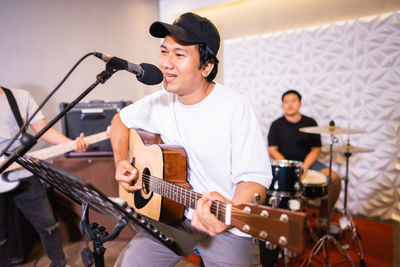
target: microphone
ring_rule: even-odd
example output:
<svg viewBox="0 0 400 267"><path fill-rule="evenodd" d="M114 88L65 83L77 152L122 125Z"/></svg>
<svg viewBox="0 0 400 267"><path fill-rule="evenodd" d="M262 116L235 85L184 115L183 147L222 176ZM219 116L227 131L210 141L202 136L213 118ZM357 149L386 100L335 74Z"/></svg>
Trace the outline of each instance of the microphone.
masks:
<svg viewBox="0 0 400 267"><path fill-rule="evenodd" d="M94 55L105 62L106 62L106 71L112 71L125 70L134 74L135 74L138 80L139 81L147 85L153 85L161 83L163 79L163 75L159 68L151 64L146 63L142 63L139 65L132 63L120 58L116 57L112 57L106 54L98 52L94 52Z"/></svg>

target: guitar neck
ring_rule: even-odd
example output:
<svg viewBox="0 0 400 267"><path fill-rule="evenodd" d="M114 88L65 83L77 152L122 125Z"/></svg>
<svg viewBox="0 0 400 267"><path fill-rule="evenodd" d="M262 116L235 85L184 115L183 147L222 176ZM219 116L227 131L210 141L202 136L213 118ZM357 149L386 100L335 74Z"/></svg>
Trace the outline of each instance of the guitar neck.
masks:
<svg viewBox="0 0 400 267"><path fill-rule="evenodd" d="M27 155L34 157L38 159L48 159L62 154L70 151L74 150L76 145L76 141L74 140L69 142L56 145L46 148L31 152L32 153L27 153ZM85 137L85 141L86 140L91 144L104 140L108 138L108 135L106 131L89 136ZM12 163L6 170L6 172L12 171L21 168L21 166L17 163Z"/></svg>
<svg viewBox="0 0 400 267"><path fill-rule="evenodd" d="M145 176L149 179L144 179L144 183L149 186L150 191L152 191L164 197L166 197L178 203L183 205L188 208L196 209L196 204L198 199L201 199L202 195L191 190L153 176ZM227 204L218 200L213 200L211 207L211 211L218 219L226 224L230 224L231 204Z"/></svg>

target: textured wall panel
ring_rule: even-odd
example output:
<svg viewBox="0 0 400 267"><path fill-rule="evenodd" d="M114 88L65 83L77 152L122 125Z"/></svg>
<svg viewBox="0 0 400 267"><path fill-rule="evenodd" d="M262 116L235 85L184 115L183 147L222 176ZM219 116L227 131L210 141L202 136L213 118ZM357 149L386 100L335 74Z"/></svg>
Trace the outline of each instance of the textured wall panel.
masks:
<svg viewBox="0 0 400 267"><path fill-rule="evenodd" d="M328 125L332 119L337 125L347 128L364 129L367 133L347 136L337 135L339 141L335 146L344 145L348 142L355 146L374 149L372 153L354 153L350 158L348 207L353 214L361 214L367 216L400 221L400 13L396 12L357 19L274 33L224 41L224 78L226 85L246 95L252 103L262 126L266 141L271 122L282 115L280 95L289 88L295 88L303 94L302 114L314 117L320 126ZM345 172L345 156L334 151L333 166L344 178ZM321 154L321 160L328 164L329 156L326 151ZM343 207L343 189L337 205L338 209ZM331 136L322 136L323 144L329 145Z"/></svg>

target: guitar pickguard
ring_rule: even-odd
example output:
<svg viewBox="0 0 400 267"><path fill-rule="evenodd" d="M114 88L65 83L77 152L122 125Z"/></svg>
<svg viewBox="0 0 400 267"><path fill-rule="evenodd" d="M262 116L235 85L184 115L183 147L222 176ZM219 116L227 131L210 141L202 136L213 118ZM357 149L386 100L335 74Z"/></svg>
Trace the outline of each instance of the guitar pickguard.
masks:
<svg viewBox="0 0 400 267"><path fill-rule="evenodd" d="M134 201L136 208L140 209L146 206L152 198L153 196L153 192L151 192L149 197L148 198L144 198L141 190L134 192Z"/></svg>

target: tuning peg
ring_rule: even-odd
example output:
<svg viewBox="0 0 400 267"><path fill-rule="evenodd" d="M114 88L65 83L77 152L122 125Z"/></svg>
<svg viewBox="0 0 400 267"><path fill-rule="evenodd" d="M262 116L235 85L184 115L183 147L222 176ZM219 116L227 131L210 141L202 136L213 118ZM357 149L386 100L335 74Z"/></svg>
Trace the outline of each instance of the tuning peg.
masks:
<svg viewBox="0 0 400 267"><path fill-rule="evenodd" d="M295 199L292 199L288 201L288 205L290 210L295 211L299 211L300 209L301 204L299 200Z"/></svg>
<svg viewBox="0 0 400 267"><path fill-rule="evenodd" d="M253 195L253 200L254 204L259 204L260 198L261 200L260 194L256 193Z"/></svg>
<svg viewBox="0 0 400 267"><path fill-rule="evenodd" d="M279 200L276 196L272 196L270 197L268 202L271 207L273 208L277 208L279 204Z"/></svg>
<svg viewBox="0 0 400 267"><path fill-rule="evenodd" d="M247 233L248 232L250 231L250 226L246 224L244 226L243 224L242 231Z"/></svg>
<svg viewBox="0 0 400 267"><path fill-rule="evenodd" d="M280 236L278 242L281 246L286 246L288 242L287 238L284 236Z"/></svg>

